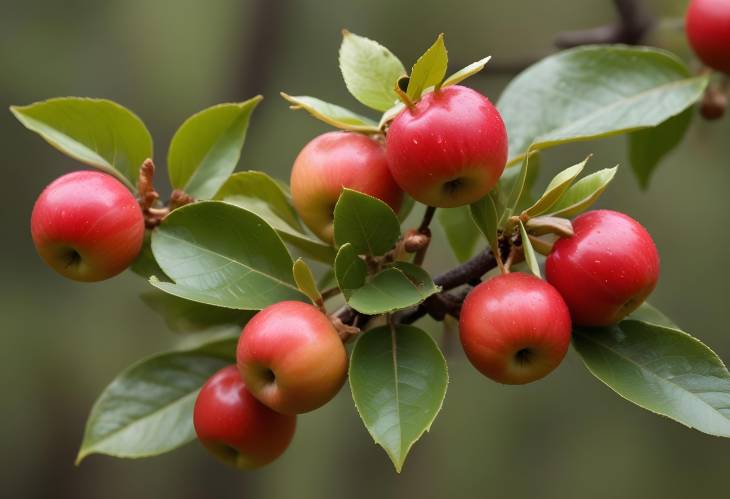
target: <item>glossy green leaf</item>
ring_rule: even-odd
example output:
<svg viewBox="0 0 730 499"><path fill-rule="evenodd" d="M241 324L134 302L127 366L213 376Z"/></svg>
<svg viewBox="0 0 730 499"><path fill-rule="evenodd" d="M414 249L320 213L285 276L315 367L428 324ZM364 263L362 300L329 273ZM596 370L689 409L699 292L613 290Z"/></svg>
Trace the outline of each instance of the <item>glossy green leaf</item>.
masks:
<svg viewBox="0 0 730 499"><path fill-rule="evenodd" d="M175 133L171 142L168 153L168 172L172 186L183 190L195 198L208 199L214 195L233 171L238 163L246 135L251 114L261 100L261 95L240 103L230 103L217 105L204 110L188 118Z"/></svg>
<svg viewBox="0 0 730 499"><path fill-rule="evenodd" d="M162 316L167 326L171 331L181 333L204 333L221 332L240 333L241 329L253 315L255 311L238 310L208 305L184 299L153 289L143 293L139 296L147 306Z"/></svg>
<svg viewBox="0 0 730 499"><path fill-rule="evenodd" d="M361 287L365 284L367 276L367 265L358 255L356 251L350 243L346 243L340 247L334 262L334 270L336 279L339 287L342 291L345 298L350 298L352 291Z"/></svg>
<svg viewBox="0 0 730 499"><path fill-rule="evenodd" d="M417 60L412 69L408 83L406 92L409 98L414 101L418 100L425 89L429 87L437 86L442 83L446 74L448 63L448 57L443 34L439 34L433 45Z"/></svg>
<svg viewBox="0 0 730 499"><path fill-rule="evenodd" d="M555 176L550 182L541 197L530 207L525 212L532 217L540 215L548 211L572 184L575 179L582 171L590 156L585 160L562 171Z"/></svg>
<svg viewBox="0 0 730 499"><path fill-rule="evenodd" d="M385 125L395 119L397 115L401 113L406 107L403 102L399 102L387 110L383 113L380 120L377 127L381 130L385 128Z"/></svg>
<svg viewBox="0 0 730 499"><path fill-rule="evenodd" d="M681 329L674 322L655 307L647 302L643 302L640 307L630 314L628 318L676 329Z"/></svg>
<svg viewBox="0 0 730 499"><path fill-rule="evenodd" d="M730 374L718 356L700 341L686 333L677 329L635 320L625 320L615 326L606 328L579 328L574 331L574 345L591 373L621 396L643 408L675 420L687 426L712 435L730 437Z"/></svg>
<svg viewBox="0 0 730 499"><path fill-rule="evenodd" d="M274 230L262 219L253 213L231 204L215 201L207 201L184 206L170 213L155 232L152 239L152 249L159 266L175 283L166 283L152 278L150 282L157 288L179 297L212 305L245 310L258 310L276 302L286 300L307 300L295 286L291 271L293 262L283 243Z"/></svg>
<svg viewBox="0 0 730 499"><path fill-rule="evenodd" d="M488 56L480 60L470 64L450 76L443 82L442 86L445 87L451 85L455 85L476 74L482 70L490 60L492 56Z"/></svg>
<svg viewBox="0 0 730 499"><path fill-rule="evenodd" d="M278 182L263 172L253 171L235 173L229 177L213 198L234 204L258 215L274 228L285 241L300 250L304 255L325 263L332 263L334 256L334 251L332 247L306 234L295 210L292 205L289 197Z"/></svg>
<svg viewBox="0 0 730 499"><path fill-rule="evenodd" d="M316 304L322 302L322 297L317 286L313 273L309 267L303 259L299 258L294 263L292 271L294 279L300 291L309 297L312 302Z"/></svg>
<svg viewBox="0 0 730 499"><path fill-rule="evenodd" d="M351 293L348 303L352 308L364 314L374 315L386 313L410 307L420 303L430 296L440 291L439 287L434 284L432 279L428 273L420 267L406 262L400 262L382 271L376 275L367 283Z"/></svg>
<svg viewBox="0 0 730 499"><path fill-rule="evenodd" d="M127 458L142 458L161 454L182 446L195 438L192 415L195 399L200 388L210 376L225 366L235 362L235 350L237 341L236 337L209 343L192 350L172 352L154 356L141 361L121 373L102 393L95 403L87 422L82 444L77 457L77 464L87 456L95 453Z"/></svg>
<svg viewBox="0 0 730 499"><path fill-rule="evenodd" d="M539 155L530 152L524 158L518 174L513 180L504 175L500 182L500 188L509 193L506 200L505 208L502 213L500 225L509 217L518 211L518 207L523 199L529 191L539 166ZM506 190L507 185L510 185L510 190Z"/></svg>
<svg viewBox="0 0 730 499"><path fill-rule="evenodd" d="M530 272L540 279L542 277L536 255L529 238L524 225L520 220L519 224L522 247L524 253L525 261Z"/></svg>
<svg viewBox="0 0 730 499"><path fill-rule="evenodd" d="M540 149L567 142L607 136L656 126L687 109L701 97L708 80L707 76L694 76L680 59L666 51L645 47L609 46L585 46L561 52L541 60L518 75L503 92L497 103L509 132L510 158L515 161L532 145L532 149Z"/></svg>
<svg viewBox="0 0 730 499"><path fill-rule="evenodd" d="M353 112L340 106L326 102L316 98L307 96L291 96L281 91L281 96L290 103L290 109L302 109L306 111L314 117L336 128L364 133L379 133L378 123L368 118Z"/></svg>
<svg viewBox="0 0 730 499"><path fill-rule="evenodd" d="M694 108L690 108L673 117L656 127L640 130L629 134L629 155L632 168L642 189L647 189L650 177L662 158L674 149L682 140L692 120Z"/></svg>
<svg viewBox="0 0 730 499"><path fill-rule="evenodd" d="M400 223L404 222L410 214L415 205L415 201L412 197L405 193L404 192L403 197L400 209L397 215Z"/></svg>
<svg viewBox="0 0 730 499"><path fill-rule="evenodd" d="M142 247L136 259L130 266L130 270L136 274L147 279L153 275L162 280L169 280L157 263L152 252L151 245L151 231L147 230L145 234Z"/></svg>
<svg viewBox="0 0 730 499"><path fill-rule="evenodd" d="M495 252L497 249L499 224L501 216L501 211L498 200L498 193L494 190L480 200L470 205L471 215L476 225L488 241L491 249Z"/></svg>
<svg viewBox="0 0 730 499"><path fill-rule="evenodd" d="M392 107L398 99L395 89L396 81L407 72L400 60L386 48L372 40L343 30L343 38L339 53L339 64L347 88L352 95L363 104L371 108L381 111L385 111Z"/></svg>
<svg viewBox="0 0 730 499"><path fill-rule="evenodd" d="M468 260L474 253L480 232L472 217L469 205L455 208L442 208L437 211L437 215L439 222L445 233L450 246L456 257L461 263Z"/></svg>
<svg viewBox="0 0 730 499"><path fill-rule="evenodd" d="M349 378L353 399L361 418L376 444L382 446L394 464L396 471L400 472L410 448L431 426L443 403L448 383L448 374L445 359L433 339L423 331L413 326L397 325L392 332L388 326L373 329L361 335L354 347L350 360Z"/></svg>
<svg viewBox="0 0 730 499"><path fill-rule="evenodd" d="M400 223L396 215L386 203L374 197L348 189L344 189L334 209L334 237L336 244L340 246L349 242L358 254L366 254L374 256L382 255L392 248L400 235Z"/></svg>
<svg viewBox="0 0 730 499"><path fill-rule="evenodd" d="M71 97L50 99L25 106L11 106L10 110L25 127L38 134L50 144L61 152L85 164L99 169L115 176L131 188L135 187L140 167L145 159L153 157L152 139L143 122L135 114L118 104L108 100Z"/></svg>
<svg viewBox="0 0 730 499"><path fill-rule="evenodd" d="M569 188L550 209L551 215L558 217L571 218L590 207L600 196L614 177L618 167L614 167L598 171L581 179Z"/></svg>

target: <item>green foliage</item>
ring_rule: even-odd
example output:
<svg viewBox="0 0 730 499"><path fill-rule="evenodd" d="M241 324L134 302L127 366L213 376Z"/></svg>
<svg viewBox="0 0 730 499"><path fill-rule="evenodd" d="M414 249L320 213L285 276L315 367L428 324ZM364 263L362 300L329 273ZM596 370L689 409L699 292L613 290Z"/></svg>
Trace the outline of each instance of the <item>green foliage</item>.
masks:
<svg viewBox="0 0 730 499"><path fill-rule="evenodd" d="M292 278L292 260L283 243L274 230L263 220L253 213L233 205L216 201L207 201L185 206L172 212L155 232L152 239L152 249L156 259L162 269L175 283L167 283L154 279L150 281L154 286L166 292L182 298L212 305L245 310L257 310L282 300L307 300L298 290Z"/></svg>
<svg viewBox="0 0 730 499"><path fill-rule="evenodd" d="M181 446L195 438L192 416L195 399L200 388L213 373L235 361L236 337L204 344L192 350L172 352L158 355L143 360L124 371L102 392L91 411L77 459L77 464L87 456L96 453L128 458L137 458L158 455Z"/></svg>
<svg viewBox="0 0 730 499"><path fill-rule="evenodd" d="M396 470L400 472L410 448L431 425L441 408L445 396L448 380L447 367L444 357L431 337L423 331L413 326L398 325L392 329L386 326L370 330L359 338L352 352L349 373L350 386L355 404L365 425L377 444L383 447L393 462Z"/></svg>
<svg viewBox="0 0 730 499"><path fill-rule="evenodd" d="M712 435L730 437L730 373L714 352L698 340L678 329L657 324L632 319L623 321L616 326L593 329L579 328L574 331L574 344L590 372L609 387L627 400L655 413L669 417L687 426Z"/></svg>
<svg viewBox="0 0 730 499"><path fill-rule="evenodd" d="M417 60L412 69L408 83L406 94L413 101L418 100L426 88L431 87L438 87L442 82L446 74L448 63L448 57L443 34L440 34L432 46Z"/></svg>
<svg viewBox="0 0 730 499"><path fill-rule="evenodd" d="M475 223L487 240L494 254L498 254L498 231L502 209L499 202L499 196L496 188L486 196L480 200L470 205L470 212Z"/></svg>
<svg viewBox="0 0 730 499"><path fill-rule="evenodd" d="M113 175L131 188L135 185L139 173L139 169L145 159L153 157L152 138L142 121L132 112L118 104L108 100L71 97L51 99L26 106L11 106L11 111L26 128L37 133L50 144L61 152L83 163Z"/></svg>
<svg viewBox="0 0 730 499"><path fill-rule="evenodd" d="M581 179L565 191L555 204L550 207L549 211L552 216L570 218L589 208L600 196L614 177L618 167L611 168L600 170Z"/></svg>
<svg viewBox="0 0 730 499"><path fill-rule="evenodd" d="M385 111L392 107L398 99L395 87L398 79L407 73L401 61L386 48L372 40L343 30L343 38L339 54L340 68L347 88L352 95L363 104L378 111Z"/></svg>
<svg viewBox="0 0 730 499"><path fill-rule="evenodd" d="M251 114L261 100L261 95L243 102L217 105L200 112L187 119L176 132L171 142L168 153L168 171L172 186L183 191L196 198L209 199L214 195L232 172L238 163L246 135Z"/></svg>
<svg viewBox="0 0 730 499"><path fill-rule="evenodd" d="M322 297L318 289L315 278L310 268L302 258L298 258L294 263L292 271L294 279L299 290L310 298L311 301L316 304L322 302Z"/></svg>
<svg viewBox="0 0 730 499"><path fill-rule="evenodd" d="M458 84L473 75L479 72L484 68L491 58L491 56L488 56L480 60L470 64L448 77L443 83L442 87Z"/></svg>
<svg viewBox="0 0 730 499"><path fill-rule="evenodd" d="M525 212L530 216L538 216L548 211L561 197L577 177L582 171L589 158L586 158L585 160L562 171L555 176L549 183L541 197L530 207Z"/></svg>
<svg viewBox="0 0 730 499"><path fill-rule="evenodd" d="M541 278L540 270L536 255L529 238L524 225L520 220L519 226L522 246L526 263L531 273L537 277Z"/></svg>
<svg viewBox="0 0 730 499"><path fill-rule="evenodd" d="M396 215L388 205L377 198L348 189L344 189L334 209L334 239L339 246L349 242L358 254L365 254L373 256L383 255L392 248L400 235L400 223Z"/></svg>
<svg viewBox="0 0 730 499"><path fill-rule="evenodd" d="M354 247L350 243L346 243L340 247L335 259L334 266L334 272L339 287L346 299L351 296L352 291L362 287L366 282L368 270L366 264L358 255Z"/></svg>
<svg viewBox="0 0 730 499"><path fill-rule="evenodd" d="M454 254L461 263L468 260L474 253L479 237L480 232L471 215L469 205L455 208L442 208L437 211L437 217L444 231L450 246Z"/></svg>
<svg viewBox="0 0 730 499"><path fill-rule="evenodd" d="M281 96L291 104L290 109L302 109L306 111L314 117L338 129L347 130L364 133L375 133L379 132L378 124L374 121L340 106L326 102L316 98L307 96L291 96L281 92Z"/></svg>

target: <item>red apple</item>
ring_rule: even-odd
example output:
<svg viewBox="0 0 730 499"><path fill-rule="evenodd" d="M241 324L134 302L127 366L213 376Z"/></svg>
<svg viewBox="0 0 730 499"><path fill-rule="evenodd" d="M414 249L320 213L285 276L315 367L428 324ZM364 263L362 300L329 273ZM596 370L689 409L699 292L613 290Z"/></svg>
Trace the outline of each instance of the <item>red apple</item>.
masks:
<svg viewBox="0 0 730 499"><path fill-rule="evenodd" d="M294 206L304 222L319 238L326 242L333 243L333 211L343 188L349 188L382 200L396 212L400 209L403 194L393 179L388 169L384 149L381 143L362 134L341 131L326 133L315 138L304 147L294 162L291 175L291 190Z"/></svg>
<svg viewBox="0 0 730 499"><path fill-rule="evenodd" d="M730 74L730 0L691 0L686 15L686 33L689 41L694 51L704 64L714 69Z"/></svg>
<svg viewBox="0 0 730 499"><path fill-rule="evenodd" d="M400 187L418 201L431 206L442 207L456 207L474 202L486 195L496 184L502 174L507 160L508 144L505 126L498 111L486 97L470 88L454 85L427 94L411 108L406 108L395 118L387 132L386 143L386 153L391 173Z"/></svg>
<svg viewBox="0 0 730 499"><path fill-rule="evenodd" d="M559 365L567 352L571 336L571 322L568 309L560 295L552 286L537 277L521 273L511 273L498 276L480 284L471 291L463 303L459 325L461 342L470 361L482 374L498 382L506 384L524 384L544 377Z"/></svg>
<svg viewBox="0 0 730 499"><path fill-rule="evenodd" d="M77 281L100 281L111 277L125 270L135 259L139 253L143 242L145 226L141 209L135 198L128 189L112 176L94 171L79 171L62 176L46 187L35 203L31 218L31 232L36 249L45 262L60 274Z"/></svg>
<svg viewBox="0 0 730 499"><path fill-rule="evenodd" d="M573 322L577 325L588 326L603 326L616 323L638 307L654 289L660 272L659 256L652 238L643 226L627 215L609 210L597 210L584 213L573 221L574 236L557 240L546 262L546 278L562 295L570 310Z"/></svg>
<svg viewBox="0 0 730 499"><path fill-rule="evenodd" d="M240 376L236 366L229 366L220 370L207 381L199 393L195 403L193 418L194 426L199 440L210 452L224 462L240 469L249 469L264 466L279 457L288 447L294 434L296 425L296 416L279 414L266 407L250 394Z"/></svg>
<svg viewBox="0 0 730 499"><path fill-rule="evenodd" d="M242 377L253 395L273 410L285 414L296 414L311 411L323 405L335 396L345 381L347 369L347 354L342 342L328 317L312 305L294 301L283 301L270 306L256 314L244 328L237 347L237 364Z"/></svg>

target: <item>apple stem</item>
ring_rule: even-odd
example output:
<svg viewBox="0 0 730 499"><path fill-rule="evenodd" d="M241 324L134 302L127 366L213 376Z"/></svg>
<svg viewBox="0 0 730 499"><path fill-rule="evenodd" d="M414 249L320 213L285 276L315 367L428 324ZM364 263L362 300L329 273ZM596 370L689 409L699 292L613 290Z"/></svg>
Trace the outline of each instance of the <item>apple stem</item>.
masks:
<svg viewBox="0 0 730 499"><path fill-rule="evenodd" d="M410 98L405 91L404 91L397 85L396 84L395 91L401 101L405 104L408 109L412 109L415 105L415 104Z"/></svg>

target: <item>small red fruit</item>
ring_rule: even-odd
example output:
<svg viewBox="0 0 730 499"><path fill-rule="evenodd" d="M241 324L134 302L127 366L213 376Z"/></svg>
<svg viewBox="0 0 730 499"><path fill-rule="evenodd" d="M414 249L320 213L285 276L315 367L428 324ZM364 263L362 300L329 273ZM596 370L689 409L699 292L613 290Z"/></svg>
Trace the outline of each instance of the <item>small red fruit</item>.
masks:
<svg viewBox="0 0 730 499"><path fill-rule="evenodd" d="M521 273L511 273L492 278L476 286L465 299L461 312L459 325L461 342L470 361L482 374L498 382L506 384L524 384L544 377L559 365L567 352L571 336L571 322L568 309L560 295L550 284L534 276Z"/></svg>
<svg viewBox="0 0 730 499"><path fill-rule="evenodd" d="M77 281L100 281L111 277L125 270L135 259L139 253L143 242L145 226L141 209L135 198L127 188L110 175L92 171L78 171L60 177L45 188L35 203L31 218L31 232L36 249L45 262L60 274Z"/></svg>
<svg viewBox="0 0 730 499"><path fill-rule="evenodd" d="M730 74L730 0L691 0L686 15L686 33L689 41L694 51L704 64L714 69Z"/></svg>
<svg viewBox="0 0 730 499"><path fill-rule="evenodd" d="M279 457L288 447L294 434L296 425L296 416L278 414L262 404L249 393L235 366L229 366L220 370L207 381L199 393L194 407L193 422L199 440L213 455L228 464L241 469L250 469L264 466Z"/></svg>
<svg viewBox="0 0 730 499"><path fill-rule="evenodd" d="M333 212L343 188L348 188L377 198L388 204L396 213L400 209L403 193L393 179L388 168L384 150L382 144L362 134L349 132L330 132L319 136L311 141L301 150L294 163L291 175L291 190L294 206L304 222L319 238L326 242L333 242Z"/></svg>
<svg viewBox="0 0 730 499"><path fill-rule="evenodd" d="M406 108L395 118L387 132L386 143L386 152L391 173L400 187L418 201L431 206L442 207L456 207L474 202L486 195L496 184L502 174L507 160L508 146L506 130L500 114L487 98L470 88L454 85L427 94L411 108Z"/></svg>
<svg viewBox="0 0 730 499"><path fill-rule="evenodd" d="M237 364L241 375L251 393L270 408L284 414L296 414L311 411L323 405L335 396L345 381L347 369L347 353L334 327L326 315L312 305L295 301L283 301L270 306L256 314L243 329L237 348Z"/></svg>
<svg viewBox="0 0 730 499"><path fill-rule="evenodd" d="M573 221L574 236L557 240L546 262L546 278L560 292L568 306L574 323L583 326L604 326L616 323L637 308L653 290L658 279L660 269L659 256L652 238L643 226L627 215L609 210L597 210L584 213Z"/></svg>

